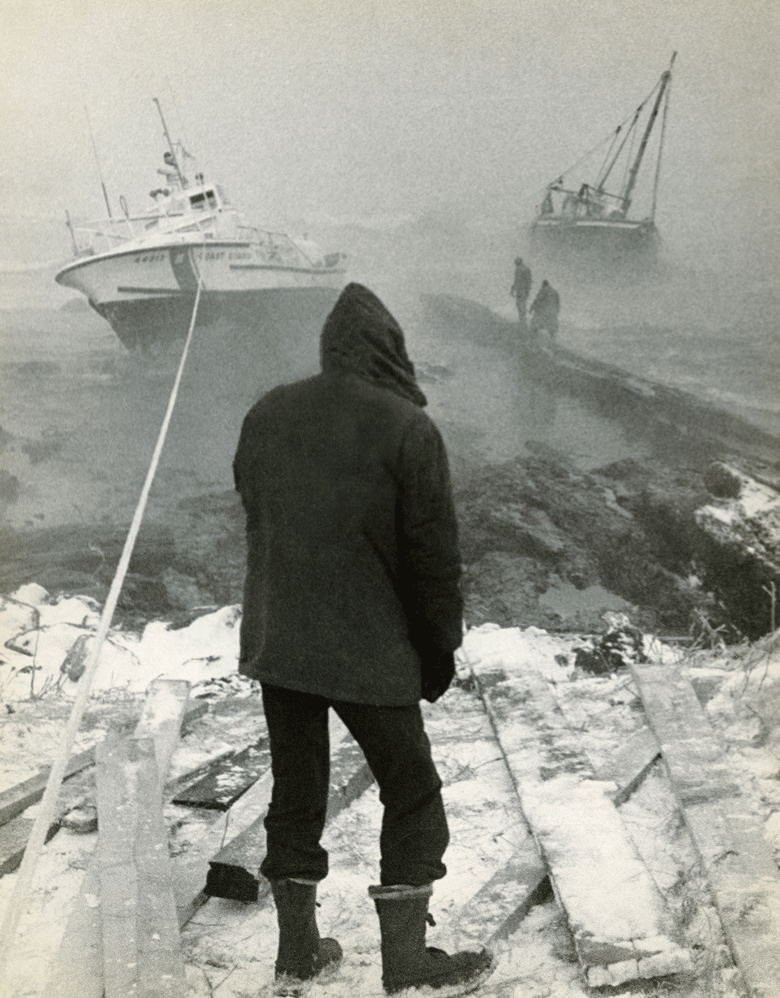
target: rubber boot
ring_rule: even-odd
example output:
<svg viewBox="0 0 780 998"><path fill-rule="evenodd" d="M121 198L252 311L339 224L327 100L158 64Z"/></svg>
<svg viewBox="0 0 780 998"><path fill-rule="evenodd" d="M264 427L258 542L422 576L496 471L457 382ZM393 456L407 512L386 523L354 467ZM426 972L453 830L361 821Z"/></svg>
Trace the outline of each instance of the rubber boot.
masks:
<svg viewBox="0 0 780 998"><path fill-rule="evenodd" d="M386 994L393 994L406 988L426 986L437 990L437 998L453 998L473 992L493 971L493 955L484 949L479 952L460 952L450 955L439 949L425 946L425 938L429 899L432 893L432 884L418 886L401 885L386 887L371 886L368 893L374 900L380 922L383 984Z"/></svg>
<svg viewBox="0 0 780 998"><path fill-rule="evenodd" d="M334 969L342 959L342 950L336 939L320 939L316 918L316 883L284 879L271 881L279 929L279 942L275 968L274 996L298 996L304 994L310 981L326 969Z"/></svg>

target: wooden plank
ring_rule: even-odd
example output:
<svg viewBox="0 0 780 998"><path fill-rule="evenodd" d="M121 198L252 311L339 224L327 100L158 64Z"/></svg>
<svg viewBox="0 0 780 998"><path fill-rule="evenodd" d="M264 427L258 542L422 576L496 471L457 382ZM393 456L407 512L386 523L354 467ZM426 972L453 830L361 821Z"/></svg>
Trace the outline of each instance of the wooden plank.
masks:
<svg viewBox="0 0 780 998"><path fill-rule="evenodd" d="M28 808L42 799L49 777L50 767L45 767L34 776L0 793L0 827ZM66 768L64 776L66 780L73 775L94 764L94 748L71 757Z"/></svg>
<svg viewBox="0 0 780 998"><path fill-rule="evenodd" d="M133 855L137 811L134 790L139 762L137 756L140 742L124 739L112 732L96 749L96 774L99 824L100 830L97 853L100 889L100 918L105 998L126 998L137 989L136 975L138 962L136 913L138 902L137 874Z"/></svg>
<svg viewBox="0 0 780 998"><path fill-rule="evenodd" d="M41 998L103 998L103 952L101 932L100 887L98 864L94 862L88 866L80 892L76 897L57 954L55 965Z"/></svg>
<svg viewBox="0 0 780 998"><path fill-rule="evenodd" d="M517 840L515 853L459 911L456 919L460 935L467 935L472 942L490 946L505 939L515 931L529 910L552 892L546 868L530 830L521 826L515 833ZM617 790L608 794L616 806L626 801L640 784L661 754L656 738L649 729L643 728L634 734L596 773L596 779L616 783Z"/></svg>
<svg viewBox="0 0 780 998"><path fill-rule="evenodd" d="M618 805L626 801L642 783L654 765L661 758L661 750L657 740L651 729L644 727L633 733L629 738L610 759L595 771L594 776L596 780L615 783L617 790L609 794L614 804Z"/></svg>
<svg viewBox="0 0 780 998"><path fill-rule="evenodd" d="M141 740L151 738L154 742L159 782L158 795L162 795L171 757L179 740L181 727L191 686L187 681L156 678L149 686L141 715L134 731L134 738Z"/></svg>
<svg viewBox="0 0 780 998"><path fill-rule="evenodd" d="M50 827L46 842L50 840L60 828L67 825L67 817L75 808L95 806L94 767L90 766L63 783L58 798L54 821ZM17 869L23 857L33 820L21 813L0 829L0 877ZM191 770L183 773L166 785L165 794L168 798L185 789L190 783L206 774L210 766L222 761L226 755L232 754L230 750L221 750L211 759L198 765Z"/></svg>
<svg viewBox="0 0 780 998"><path fill-rule="evenodd" d="M268 770L270 762L267 738L261 738L258 742L247 747L214 767L199 781L191 785L174 797L173 803L180 806L204 808L225 811Z"/></svg>
<svg viewBox="0 0 780 998"><path fill-rule="evenodd" d="M163 819L155 741L133 737L128 739L110 738L99 747L97 755L97 780L100 829L99 849L101 928L105 998L127 998L132 995L144 998L183 998L188 994L168 867L167 828Z"/></svg>
<svg viewBox="0 0 780 998"><path fill-rule="evenodd" d="M98 841L98 849L86 872L80 893L75 900L47 987L44 993L45 998L71 998L75 993L81 998L103 998L103 970L102 909L98 855L102 836ZM208 711L208 704L202 701L189 701L186 705L182 722L183 730ZM143 710L140 718L122 726L107 736L113 741L133 726L137 730L143 718L144 727L150 725L152 710ZM188 774L183 774L170 784L173 792L187 779ZM172 737L169 725L165 744L169 744ZM90 802L93 796L88 792L85 799ZM128 871L127 878L135 875ZM95 750L90 750L94 758Z"/></svg>
<svg viewBox="0 0 780 998"><path fill-rule="evenodd" d="M265 855L265 834L264 821L266 808L246 830L234 838L210 861L205 890L206 895L242 901L257 902L266 896L271 886L259 875L259 867ZM340 742L331 761L330 790L325 821L331 821L371 785L373 778L360 749L348 733Z"/></svg>
<svg viewBox="0 0 780 998"><path fill-rule="evenodd" d="M751 996L766 998L774 994L780 974L780 872L758 822L742 799L736 778L689 680L676 667L649 663L630 666L651 725L662 748L664 761L688 827L713 891L714 898L733 957Z"/></svg>
<svg viewBox="0 0 780 998"><path fill-rule="evenodd" d="M137 814L134 843L134 857L137 879L136 933L138 954L137 989L134 993L140 998L184 998L190 993L186 982L175 901L173 897L168 852L168 828L163 816L160 794L160 776L156 760L161 742L135 738L140 764L134 789ZM164 737L171 741L169 726L163 724Z"/></svg>
<svg viewBox="0 0 780 998"><path fill-rule="evenodd" d="M4 824L43 798L51 767L44 767L34 776L13 787L0 792L0 827ZM65 781L95 763L94 747L71 757L65 771ZM208 711L208 704L203 701L195 701L187 704L182 725L182 730ZM115 729L119 731L127 731L138 722L128 721Z"/></svg>
<svg viewBox="0 0 780 998"><path fill-rule="evenodd" d="M617 985L626 981L691 971L691 955L679 944L679 936L668 909L637 852L603 783L593 779L594 773L575 732L571 731L549 688L541 676L529 670L481 672L478 663L471 667L515 784L522 808L546 865L554 891L569 920L577 954L590 986Z"/></svg>
<svg viewBox="0 0 780 998"><path fill-rule="evenodd" d="M520 828L516 833L519 840L515 853L468 902L459 909L454 920L458 928L459 937L466 943L491 946L505 939L514 932L531 908L550 895L551 889L546 867L540 856L539 851L529 830Z"/></svg>
<svg viewBox="0 0 780 998"><path fill-rule="evenodd" d="M20 814L0 828L0 877L16 871L21 863L30 833L34 824L34 820ZM58 820L51 824L45 838L45 842L49 842L60 828L60 821Z"/></svg>
<svg viewBox="0 0 780 998"><path fill-rule="evenodd" d="M57 953L55 972L51 976L42 998L72 998L77 995L81 998L102 998L103 991L102 944L99 900L100 886L97 862L94 858L88 867L81 888L69 917L64 936ZM166 792L172 795L195 776L202 775L205 769L224 755L223 749L212 760L199 764L189 772L182 774L167 785ZM94 799L94 786L85 799L91 803ZM31 819L20 816L17 820L31 823ZM79 780L87 774L82 773L74 779ZM90 771L91 780L94 784L94 774Z"/></svg>

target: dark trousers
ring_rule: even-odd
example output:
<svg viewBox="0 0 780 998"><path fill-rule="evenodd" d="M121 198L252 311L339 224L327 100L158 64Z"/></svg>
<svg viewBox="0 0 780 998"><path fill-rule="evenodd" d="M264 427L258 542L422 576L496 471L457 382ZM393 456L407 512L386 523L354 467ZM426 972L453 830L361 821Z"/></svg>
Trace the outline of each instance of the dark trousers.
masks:
<svg viewBox="0 0 780 998"><path fill-rule="evenodd" d="M330 782L328 709L332 707L360 746L377 783L384 810L380 840L380 882L386 886L401 884L422 885L444 877L447 869L441 860L450 839L441 795L441 782L434 764L419 705L404 707L377 707L337 701L262 684L263 702L269 735L273 778L272 800L265 820L267 853L259 871L268 879L291 877L321 881L328 873L328 854L320 843L325 821Z"/></svg>

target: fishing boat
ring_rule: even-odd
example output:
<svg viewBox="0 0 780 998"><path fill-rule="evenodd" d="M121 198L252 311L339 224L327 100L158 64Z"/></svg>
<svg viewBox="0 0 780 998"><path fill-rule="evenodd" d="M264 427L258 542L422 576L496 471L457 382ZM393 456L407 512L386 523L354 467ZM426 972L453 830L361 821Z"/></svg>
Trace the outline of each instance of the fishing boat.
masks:
<svg viewBox="0 0 780 998"><path fill-rule="evenodd" d="M547 185L531 229L531 248L533 253L567 262L617 263L646 262L655 257L660 245L660 236L654 221L671 82L675 52L668 67L646 99L606 140L585 156L573 167ZM642 166L648 162L652 134L660 116L660 133L654 149L655 167L646 214L637 213L636 195ZM594 173L585 172L594 167L597 155L602 164Z"/></svg>
<svg viewBox="0 0 780 998"><path fill-rule="evenodd" d="M222 186L187 167L192 158L180 143L172 143L158 99L154 97L168 146L161 169L163 183L150 192L150 203L146 210L131 214L124 198L120 198L120 215L114 216L103 184L108 215L100 220L76 224L66 215L75 258L54 275L57 283L83 293L93 308L107 320L125 347L147 349L176 340L187 332L199 290L197 324L213 323L221 314L259 315L268 310L324 314L336 299L345 281L345 254L336 252L324 255L312 241L247 225L242 214L232 205Z"/></svg>

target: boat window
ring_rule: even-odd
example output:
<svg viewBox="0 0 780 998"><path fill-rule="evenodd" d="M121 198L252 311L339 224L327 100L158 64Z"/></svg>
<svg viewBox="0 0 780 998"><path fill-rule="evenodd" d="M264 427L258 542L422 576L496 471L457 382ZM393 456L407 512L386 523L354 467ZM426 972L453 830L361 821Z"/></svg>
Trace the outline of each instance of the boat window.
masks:
<svg viewBox="0 0 780 998"><path fill-rule="evenodd" d="M206 206L206 196L203 192L190 196L190 203L193 210L205 210Z"/></svg>
<svg viewBox="0 0 780 998"><path fill-rule="evenodd" d="M206 197L208 201L208 207L211 209L216 209L217 205L217 201L215 195L214 190L210 189L206 192Z"/></svg>

